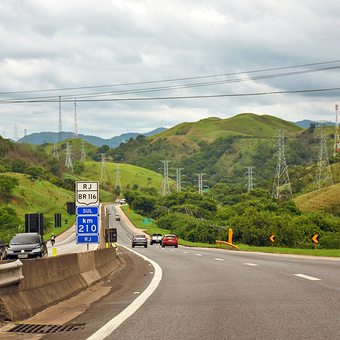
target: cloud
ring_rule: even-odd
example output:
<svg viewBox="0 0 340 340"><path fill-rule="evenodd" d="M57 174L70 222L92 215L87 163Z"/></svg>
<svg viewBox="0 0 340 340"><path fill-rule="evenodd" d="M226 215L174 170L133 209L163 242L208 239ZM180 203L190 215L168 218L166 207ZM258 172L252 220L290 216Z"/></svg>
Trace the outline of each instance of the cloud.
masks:
<svg viewBox="0 0 340 340"><path fill-rule="evenodd" d="M338 59L340 23L337 18L340 8L340 4L335 1L289 1L282 2L245 0L241 3L213 1L185 1L173 0L162 2L154 0L142 1L93 0L81 1L4 0L0 4L0 72L3 80L0 84L1 100L12 98L24 98L50 96L74 99L85 93L132 89L236 78L240 75L164 83L129 85L105 88L32 93L7 93L12 92L72 88L101 85L134 83L240 72L312 63ZM212 116L227 118L243 112L265 113L293 121L306 118L334 120L334 105L339 95L338 91L308 94L289 94L243 97L114 102L77 102L78 133L97 135L106 138L132 131L145 132L163 125L169 127L185 121L193 121ZM339 87L339 69L334 69L321 72L200 87L176 89L146 93L117 95L117 97L168 96L184 96L281 91ZM58 130L59 108L57 103L0 104L1 123L0 131L7 131L7 137L12 137L15 123L28 133ZM63 130L73 131L74 126L74 103L62 103ZM253 77L249 71L241 76Z"/></svg>

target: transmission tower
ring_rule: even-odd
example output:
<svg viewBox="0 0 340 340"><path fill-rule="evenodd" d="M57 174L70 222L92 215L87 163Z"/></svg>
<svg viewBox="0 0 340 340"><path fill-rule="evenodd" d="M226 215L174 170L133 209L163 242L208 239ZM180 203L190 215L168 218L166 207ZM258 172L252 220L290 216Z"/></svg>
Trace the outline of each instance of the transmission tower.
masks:
<svg viewBox="0 0 340 340"><path fill-rule="evenodd" d="M85 142L82 138L81 151L81 161L84 162L85 162L86 158L85 146Z"/></svg>
<svg viewBox="0 0 340 340"><path fill-rule="evenodd" d="M119 187L121 191L122 185L121 187L120 173L120 169L119 165L116 165L116 188Z"/></svg>
<svg viewBox="0 0 340 340"><path fill-rule="evenodd" d="M247 170L246 174L248 179L248 183L246 185L248 188L248 192L249 194L250 190L253 190L254 188L253 180L254 180L253 176L255 173L253 172L254 166L246 166Z"/></svg>
<svg viewBox="0 0 340 340"><path fill-rule="evenodd" d="M172 161L166 160L162 160L164 171L163 189L162 195L165 196L170 195L169 177L168 176L168 164Z"/></svg>
<svg viewBox="0 0 340 340"><path fill-rule="evenodd" d="M24 143L27 144L27 129L24 129Z"/></svg>
<svg viewBox="0 0 340 340"><path fill-rule="evenodd" d="M78 139L78 135L77 120L76 105L76 99L75 97L74 108L74 117L75 115L74 128L73 139Z"/></svg>
<svg viewBox="0 0 340 340"><path fill-rule="evenodd" d="M339 131L338 120L338 104L336 104L335 107L336 112L335 123L334 143L333 155L334 157L339 153L340 149Z"/></svg>
<svg viewBox="0 0 340 340"><path fill-rule="evenodd" d="M102 162L101 175L100 180L100 184L108 182L107 174L105 166L105 153L101 153Z"/></svg>
<svg viewBox="0 0 340 340"><path fill-rule="evenodd" d="M61 143L63 138L62 133L62 128L61 113L61 96L59 96L59 143Z"/></svg>
<svg viewBox="0 0 340 340"><path fill-rule="evenodd" d="M72 146L68 141L66 144L66 155L65 166L71 170L72 172L73 175L74 173L72 162L72 154L71 150Z"/></svg>
<svg viewBox="0 0 340 340"><path fill-rule="evenodd" d="M175 168L176 172L176 177L177 187L177 191L180 192L181 192L181 171L185 168Z"/></svg>
<svg viewBox="0 0 340 340"><path fill-rule="evenodd" d="M278 138L278 143L275 145L278 147L278 151L276 152L277 158L277 164L272 193L272 197L279 199L284 199L288 197L292 196L292 192L291 187L285 156L285 140L284 133L288 130L283 129L279 129L275 137Z"/></svg>
<svg viewBox="0 0 340 340"><path fill-rule="evenodd" d="M54 138L54 146L53 157L59 159L58 148L56 138Z"/></svg>
<svg viewBox="0 0 340 340"><path fill-rule="evenodd" d="M199 194L203 194L203 175L205 175L205 173L196 173L197 176L198 174L198 192Z"/></svg>
<svg viewBox="0 0 340 340"><path fill-rule="evenodd" d="M18 137L17 128L17 124L14 124L14 141L17 142L19 138Z"/></svg>
<svg viewBox="0 0 340 340"><path fill-rule="evenodd" d="M317 167L314 179L313 191L316 191L320 192L320 190L333 185L332 175L327 151L326 138L327 140L326 133L326 121L320 121L320 135L315 138L320 138L320 144L317 145L316 148L319 148L319 151Z"/></svg>

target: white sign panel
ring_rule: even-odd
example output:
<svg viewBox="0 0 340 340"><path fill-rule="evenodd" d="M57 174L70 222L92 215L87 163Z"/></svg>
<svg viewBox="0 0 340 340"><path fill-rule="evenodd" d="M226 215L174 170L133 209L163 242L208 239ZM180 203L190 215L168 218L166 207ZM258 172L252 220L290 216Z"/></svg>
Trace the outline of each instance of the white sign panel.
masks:
<svg viewBox="0 0 340 340"><path fill-rule="evenodd" d="M99 183L95 181L91 182L76 182L76 204L77 206L81 206L98 205L99 203Z"/></svg>

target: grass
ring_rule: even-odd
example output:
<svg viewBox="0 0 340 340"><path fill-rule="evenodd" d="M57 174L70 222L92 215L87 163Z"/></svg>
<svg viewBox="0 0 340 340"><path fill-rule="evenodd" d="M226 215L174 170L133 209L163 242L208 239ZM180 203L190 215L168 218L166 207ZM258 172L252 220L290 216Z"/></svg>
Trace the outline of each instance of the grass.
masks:
<svg viewBox="0 0 340 340"><path fill-rule="evenodd" d="M328 257L340 257L340 249L302 249L290 248L268 247L262 247L250 246L242 244L236 244L239 248L239 250L260 252L277 253L287 254L308 255ZM127 204L121 207L123 210L130 219L135 226L143 230L148 234L159 233L163 235L170 233L170 231L168 230L158 228L155 220L151 219L151 225L142 225L142 219L146 218L138 214L133 211L128 211L129 208ZM222 248L233 249L229 247L219 246L215 244L199 243L191 242L180 239L178 239L180 245L200 247L213 248Z"/></svg>

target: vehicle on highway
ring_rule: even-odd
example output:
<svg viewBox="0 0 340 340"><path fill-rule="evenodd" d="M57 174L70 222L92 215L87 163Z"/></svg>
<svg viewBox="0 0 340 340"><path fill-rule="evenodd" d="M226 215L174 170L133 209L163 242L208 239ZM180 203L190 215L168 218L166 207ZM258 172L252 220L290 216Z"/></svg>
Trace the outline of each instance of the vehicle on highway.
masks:
<svg viewBox="0 0 340 340"><path fill-rule="evenodd" d="M158 233L155 233L151 235L150 244L151 245L153 245L153 243L157 243L162 244L163 235L162 237L162 235Z"/></svg>
<svg viewBox="0 0 340 340"><path fill-rule="evenodd" d="M118 213L115 214L115 219L116 221L120 221L120 217Z"/></svg>
<svg viewBox="0 0 340 340"><path fill-rule="evenodd" d="M147 237L144 235L134 235L132 239L132 247L139 246L145 246L143 247L147 248Z"/></svg>
<svg viewBox="0 0 340 340"><path fill-rule="evenodd" d="M126 200L125 199L121 199L120 201L120 205L124 205L126 202Z"/></svg>
<svg viewBox="0 0 340 340"><path fill-rule="evenodd" d="M168 235L165 235L163 238L162 243L162 247L169 246L175 246L177 249L178 245L178 240L176 236L172 234Z"/></svg>
<svg viewBox="0 0 340 340"><path fill-rule="evenodd" d="M5 248L6 246L2 241L1 237L0 239L0 260L3 260L5 258L6 252L6 248Z"/></svg>
<svg viewBox="0 0 340 340"><path fill-rule="evenodd" d="M6 259L22 259L42 257L48 255L46 243L42 237L39 233L20 233L14 235L10 241L9 246L6 252Z"/></svg>

